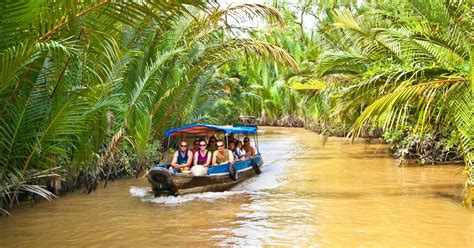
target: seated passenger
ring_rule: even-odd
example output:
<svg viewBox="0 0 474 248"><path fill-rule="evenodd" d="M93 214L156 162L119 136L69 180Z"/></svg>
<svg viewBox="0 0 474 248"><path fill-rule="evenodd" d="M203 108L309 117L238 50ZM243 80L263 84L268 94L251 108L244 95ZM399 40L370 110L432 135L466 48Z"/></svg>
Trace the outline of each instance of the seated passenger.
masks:
<svg viewBox="0 0 474 248"><path fill-rule="evenodd" d="M207 149L212 153L216 151L217 149L217 145L216 147L217 140L215 136L212 136L209 138L208 147Z"/></svg>
<svg viewBox="0 0 474 248"><path fill-rule="evenodd" d="M217 141L217 149L218 149L213 155L212 164L215 165L224 164L229 162L232 163L234 162L234 158L232 152L226 149L225 148L224 143L222 140L218 140L220 141Z"/></svg>
<svg viewBox="0 0 474 248"><path fill-rule="evenodd" d="M240 160L244 160L246 159L245 156L246 153L245 150L242 149L242 142L240 140L236 140L235 142L234 157L237 157L239 161Z"/></svg>
<svg viewBox="0 0 474 248"><path fill-rule="evenodd" d="M178 173L184 171L188 171L192 165L193 154L192 153L188 148L187 141L182 141L180 142L180 146L178 150L174 153L173 157L169 171L173 173Z"/></svg>
<svg viewBox="0 0 474 248"><path fill-rule="evenodd" d="M248 136L246 136L243 141L242 149L246 152L245 156L247 159L254 158L255 154L255 148L250 145L250 140Z"/></svg>
<svg viewBox="0 0 474 248"><path fill-rule="evenodd" d="M199 152L199 139L195 139L193 143L193 148L191 150L194 155L198 150Z"/></svg>
<svg viewBox="0 0 474 248"><path fill-rule="evenodd" d="M235 152L235 143L229 143L229 145L228 150L232 152L234 159L234 161L239 161L239 158Z"/></svg>
<svg viewBox="0 0 474 248"><path fill-rule="evenodd" d="M225 141L227 141L230 146L231 143L235 143L236 140L235 135L234 133L231 133L228 137L227 136Z"/></svg>
<svg viewBox="0 0 474 248"><path fill-rule="evenodd" d="M211 161L212 154L208 149L207 151L207 146L205 141L206 140L203 139L199 140L199 144L200 150L197 151L194 155L194 165L201 165L205 167L207 167L210 165Z"/></svg>

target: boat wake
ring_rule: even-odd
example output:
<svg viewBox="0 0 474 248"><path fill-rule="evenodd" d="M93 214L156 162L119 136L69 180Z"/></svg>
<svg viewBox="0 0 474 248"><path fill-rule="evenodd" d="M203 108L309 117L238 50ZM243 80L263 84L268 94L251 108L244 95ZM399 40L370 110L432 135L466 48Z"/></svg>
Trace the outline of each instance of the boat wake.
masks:
<svg viewBox="0 0 474 248"><path fill-rule="evenodd" d="M236 186L230 191L243 191L247 193L253 193L261 191L269 190L274 189L282 185L286 181L286 177L283 172L284 168L283 164L276 161L271 161L261 168L262 173L256 177L251 178Z"/></svg>
<svg viewBox="0 0 474 248"><path fill-rule="evenodd" d="M176 196L166 196L154 197L149 187L142 187L144 188L136 187L131 187L129 191L131 195L140 198L144 202L149 202L158 204L173 205L182 204L191 201L199 200L202 201L212 202L218 199L226 198L230 196L244 193L246 192L240 191L236 191L214 192L208 192L191 194Z"/></svg>

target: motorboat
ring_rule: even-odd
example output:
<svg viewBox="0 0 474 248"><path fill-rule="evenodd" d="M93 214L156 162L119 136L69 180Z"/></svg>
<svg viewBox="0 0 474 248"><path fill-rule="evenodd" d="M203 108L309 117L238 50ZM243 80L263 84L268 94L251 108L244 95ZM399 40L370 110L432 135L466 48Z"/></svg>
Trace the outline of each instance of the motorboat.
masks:
<svg viewBox="0 0 474 248"><path fill-rule="evenodd" d="M260 174L263 163L258 144L257 126L219 126L199 123L176 128L166 131L167 145L164 153L167 153L166 158L169 158L170 147L179 143L173 141L179 141L189 139L204 138L212 136L223 136L227 142L229 136L244 136L253 137L253 141L255 149L255 156L247 159L234 162L210 166L205 175L195 175L188 171L184 171L175 173L169 171L170 163L160 163L153 165L147 174L148 180L155 196L168 195L180 195L192 193L212 192L225 191L248 179L256 176Z"/></svg>

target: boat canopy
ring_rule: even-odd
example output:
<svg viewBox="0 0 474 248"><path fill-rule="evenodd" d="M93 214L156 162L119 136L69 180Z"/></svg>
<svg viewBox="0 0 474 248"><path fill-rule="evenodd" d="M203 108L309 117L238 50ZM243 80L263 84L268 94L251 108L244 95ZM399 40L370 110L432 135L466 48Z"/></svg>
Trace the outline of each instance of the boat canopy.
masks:
<svg viewBox="0 0 474 248"><path fill-rule="evenodd" d="M253 126L233 126L235 127L220 126L205 124L198 123L198 124L189 125L171 129L165 132L165 136L179 136L185 134L199 136L205 136L224 133L229 134L256 134L257 128Z"/></svg>

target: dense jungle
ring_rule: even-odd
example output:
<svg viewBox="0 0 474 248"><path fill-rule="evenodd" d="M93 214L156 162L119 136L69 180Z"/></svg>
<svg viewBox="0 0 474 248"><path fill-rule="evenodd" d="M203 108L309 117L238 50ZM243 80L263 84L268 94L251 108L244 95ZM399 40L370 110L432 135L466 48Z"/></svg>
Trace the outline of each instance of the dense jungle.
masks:
<svg viewBox="0 0 474 248"><path fill-rule="evenodd" d="M141 1L2 0L0 12L0 213L7 216L14 205L49 200L73 191L90 193L118 178L138 176L160 158L164 131L174 127L196 123L231 125L241 116L255 116L260 126L303 127L320 134L322 144L332 135L352 139L379 140L385 143L399 166L459 164L465 177L464 191L458 203L472 208L474 189L473 142L473 46L474 8L467 0L329 0L267 1L263 3L246 3L224 4L220 1L195 0Z"/></svg>

